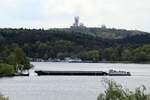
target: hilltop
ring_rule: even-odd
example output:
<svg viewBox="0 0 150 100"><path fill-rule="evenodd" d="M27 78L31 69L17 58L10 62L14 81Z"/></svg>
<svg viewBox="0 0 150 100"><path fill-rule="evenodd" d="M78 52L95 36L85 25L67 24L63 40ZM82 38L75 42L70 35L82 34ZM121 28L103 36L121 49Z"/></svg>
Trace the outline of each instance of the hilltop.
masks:
<svg viewBox="0 0 150 100"><path fill-rule="evenodd" d="M136 30L131 30L119 29L111 28L113 29L104 27L99 28L89 27L74 27L72 28L56 29L49 29L52 30L62 30L68 32L80 33L85 34L91 35L96 37L100 37L106 39L120 39L132 36L145 34L149 34L150 33Z"/></svg>
<svg viewBox="0 0 150 100"><path fill-rule="evenodd" d="M62 29L62 30L70 32L81 33L91 35L96 37L100 37L106 39L120 39L132 36L144 34L149 34L146 32L144 32L136 30L128 30L122 29L108 28L103 24L100 28L96 27L87 27L82 23L80 23L79 18L77 15L74 19L74 23L73 24L70 28L66 29ZM58 30L60 30L59 28Z"/></svg>

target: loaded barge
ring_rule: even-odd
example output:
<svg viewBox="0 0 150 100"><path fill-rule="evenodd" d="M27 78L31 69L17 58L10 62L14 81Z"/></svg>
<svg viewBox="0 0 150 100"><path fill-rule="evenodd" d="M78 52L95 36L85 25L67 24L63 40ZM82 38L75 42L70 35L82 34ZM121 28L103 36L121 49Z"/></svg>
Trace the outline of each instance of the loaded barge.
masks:
<svg viewBox="0 0 150 100"><path fill-rule="evenodd" d="M120 71L118 71L110 70L108 73L103 71L46 71L38 70L40 71L35 71L35 74L36 72L38 76L47 75L53 75L60 76L58 75L71 76L131 76L130 72Z"/></svg>

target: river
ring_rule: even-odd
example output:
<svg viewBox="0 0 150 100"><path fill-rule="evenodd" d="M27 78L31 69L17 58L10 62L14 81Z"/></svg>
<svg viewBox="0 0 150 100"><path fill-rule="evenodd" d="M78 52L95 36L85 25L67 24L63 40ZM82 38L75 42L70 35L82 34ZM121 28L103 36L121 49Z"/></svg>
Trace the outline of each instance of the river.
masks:
<svg viewBox="0 0 150 100"><path fill-rule="evenodd" d="M35 67L34 69L30 70L30 76L28 77L20 77L4 78L0 78L0 90L2 94L9 97L10 100L96 100L98 95L103 92L104 92L105 86L103 80L107 79L111 80L115 80L116 82L120 83L125 87L129 88L132 90L139 86L144 85L147 87L147 91L150 92L150 84L149 86L150 80L150 64L124 64L94 63L61 63L41 62L32 62L32 63ZM131 72L132 76L80 76L37 76L34 72L34 70L87 70L94 71L96 70L107 71L110 69L127 71Z"/></svg>

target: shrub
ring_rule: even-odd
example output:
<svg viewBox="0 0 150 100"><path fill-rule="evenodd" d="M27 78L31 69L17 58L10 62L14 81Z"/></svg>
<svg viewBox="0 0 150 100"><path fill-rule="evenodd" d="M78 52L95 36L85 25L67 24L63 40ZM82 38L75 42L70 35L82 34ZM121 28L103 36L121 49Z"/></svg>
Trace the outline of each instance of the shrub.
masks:
<svg viewBox="0 0 150 100"><path fill-rule="evenodd" d="M124 89L122 86L122 85L115 83L117 82L111 81L107 81L106 83L108 86L104 93L103 93L98 96L98 100L150 100L150 95L146 94L145 95L145 90L146 90L145 86L141 86L141 87L135 89L135 91L131 91L128 89Z"/></svg>
<svg viewBox="0 0 150 100"><path fill-rule="evenodd" d="M14 67L14 66L7 64L1 63L0 66L0 76L10 76L14 75L15 72Z"/></svg>
<svg viewBox="0 0 150 100"><path fill-rule="evenodd" d="M3 96L3 95L0 94L0 100L10 100L8 98Z"/></svg>

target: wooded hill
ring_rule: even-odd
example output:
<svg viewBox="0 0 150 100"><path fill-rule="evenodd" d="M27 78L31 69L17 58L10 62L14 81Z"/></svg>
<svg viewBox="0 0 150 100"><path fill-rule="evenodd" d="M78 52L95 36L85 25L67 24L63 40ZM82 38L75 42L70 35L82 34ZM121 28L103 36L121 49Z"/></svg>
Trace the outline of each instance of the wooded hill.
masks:
<svg viewBox="0 0 150 100"><path fill-rule="evenodd" d="M54 58L64 59L65 57L80 58L83 60L88 60L96 62L99 61L118 61L139 62L149 62L150 60L150 34L145 32L136 31L120 30L115 29L99 28L95 28L75 29L69 28L71 29L52 29L48 30L38 29L0 29L0 56L1 58L5 58L9 52L15 48L19 47L23 49L28 57L32 58L36 58L49 59L49 58L56 59Z"/></svg>

